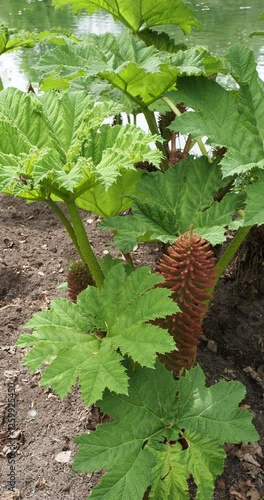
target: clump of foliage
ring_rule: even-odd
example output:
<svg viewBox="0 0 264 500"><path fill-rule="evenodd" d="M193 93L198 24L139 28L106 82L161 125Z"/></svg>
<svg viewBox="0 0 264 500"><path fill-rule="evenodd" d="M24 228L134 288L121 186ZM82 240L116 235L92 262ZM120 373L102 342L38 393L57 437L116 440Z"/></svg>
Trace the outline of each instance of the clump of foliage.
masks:
<svg viewBox="0 0 264 500"><path fill-rule="evenodd" d="M36 313L25 327L34 331L22 335L17 343L22 347L32 347L23 360L33 371L49 361L41 380L44 386L49 386L63 398L77 382L86 405L96 403L112 417L112 422L101 426L92 434L78 437L79 450L73 467L84 472L108 469L100 484L93 490L92 497L111 500L189 498L188 479L192 476L197 487L197 500L211 500L216 476L222 472L225 458L223 442L255 441L258 437L248 411L237 406L246 393L239 382L221 382L207 389L201 368L195 365L195 350L201 330L201 323L212 289L252 226L264 223L263 195L264 173L264 89L257 73L253 54L246 46L234 45L223 58L216 58L202 47L187 48L181 39L178 44L165 33L155 31L157 25L176 24L185 34L198 25L194 12L181 0L163 0L107 1L73 0L74 9L86 8L89 14L103 7L126 27L121 34L89 35L80 40L64 35L50 37L53 46L39 61L43 95L26 94L15 89L5 89L0 92L0 191L30 201L46 202L54 211L66 229L76 249L82 268L89 276L72 295L73 301L61 298L53 301L49 310ZM101 228L113 230L116 248L125 255L126 261L94 255L79 209L87 210L102 217ZM162 256L158 275L146 266L136 269L129 253L135 245L152 241L171 245L168 257ZM238 229L237 234L215 267L209 246L224 243L227 228ZM232 188L241 174L250 176L255 181L239 192ZM215 75L230 74L237 84L232 91L221 85ZM151 133L144 132L135 125L139 112L144 114ZM183 150L177 150L176 141L180 132L186 138ZM176 381L157 357L180 375ZM180 351L187 339L187 329L189 352L180 357ZM198 145L203 156L193 155L193 145ZM121 125L120 114L127 115L128 125ZM66 5L69 0L53 0L56 6ZM208 145L222 154L208 154ZM136 167L151 164L154 171ZM128 216L119 216L129 209Z"/></svg>

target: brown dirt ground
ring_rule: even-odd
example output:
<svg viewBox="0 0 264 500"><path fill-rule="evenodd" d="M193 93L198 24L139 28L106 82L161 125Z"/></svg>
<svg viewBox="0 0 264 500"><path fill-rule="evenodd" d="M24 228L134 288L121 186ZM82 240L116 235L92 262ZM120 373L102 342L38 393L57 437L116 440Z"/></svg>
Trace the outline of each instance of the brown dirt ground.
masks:
<svg viewBox="0 0 264 500"><path fill-rule="evenodd" d="M66 295L57 286L65 281L69 260L76 258L75 251L65 231L45 204L27 204L22 200L0 195L0 319L1 323L0 352L0 457L1 469L0 500L22 499L83 500L91 493L91 488L97 481L99 473L83 475L72 471L71 464L78 447L73 442L75 436L94 429L97 423L105 420L96 407L86 409L76 389L62 402L49 390L44 390L40 384L40 371L32 374L21 363L24 353L13 345L23 330L22 326L36 311L47 308L54 297ZM244 403L254 415L254 422L263 439L264 418L263 413L263 395L264 297L250 292L247 297L240 293L240 286L228 273L219 283L205 323L205 335L200 345L198 359L207 376L208 385L223 379L238 379L248 388ZM260 445L240 446L227 446L228 456L224 473L217 481L213 499L260 500L264 498L264 474L261 466L263 458ZM16 457L16 496L7 493L7 477L9 466L7 458L10 441L6 441L7 421L7 395L8 383L15 381L16 407L17 450ZM99 232L96 227L97 218L84 212L84 218L95 252L102 256L108 236L105 232ZM140 264L153 264L158 253L157 244L140 247L133 255L134 261ZM59 463L55 457L62 451L71 451L70 463ZM36 417L32 418L27 414L32 409L37 411ZM117 255L110 247L111 254Z"/></svg>

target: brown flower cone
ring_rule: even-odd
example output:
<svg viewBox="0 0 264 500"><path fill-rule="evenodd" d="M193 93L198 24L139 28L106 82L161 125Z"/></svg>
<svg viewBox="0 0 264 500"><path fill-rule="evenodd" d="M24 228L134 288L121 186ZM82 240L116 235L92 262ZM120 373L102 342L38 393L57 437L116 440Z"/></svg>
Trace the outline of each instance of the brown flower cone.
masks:
<svg viewBox="0 0 264 500"><path fill-rule="evenodd" d="M172 291L172 297L182 311L177 314L158 320L159 325L168 330L175 340L178 351L174 351L159 358L163 361L167 368L176 374L180 373L182 369L189 369L194 365L196 358L196 352L202 333L202 322L208 308L207 303L212 295L212 291L216 281L216 260L214 257L209 243L190 230L182 235L173 245L168 248L167 253L163 255L157 267L158 272L166 279L162 285L168 288Z"/></svg>
<svg viewBox="0 0 264 500"><path fill-rule="evenodd" d="M68 290L68 294L70 298L73 302L77 302L77 297L80 292L87 288L88 285L95 285L91 274L87 267L83 262L79 261L72 261L69 267L67 276Z"/></svg>

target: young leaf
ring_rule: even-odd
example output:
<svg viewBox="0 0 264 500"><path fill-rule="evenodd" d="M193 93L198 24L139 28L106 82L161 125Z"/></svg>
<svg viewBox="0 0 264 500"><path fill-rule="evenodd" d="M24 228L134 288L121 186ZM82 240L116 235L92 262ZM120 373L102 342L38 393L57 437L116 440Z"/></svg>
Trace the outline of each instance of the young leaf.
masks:
<svg viewBox="0 0 264 500"><path fill-rule="evenodd" d="M235 212L243 203L243 197L236 194L228 194L220 202L214 201L214 195L224 185L218 161L210 165L205 157L194 159L189 157L169 169L165 174L160 172L150 173L144 175L138 185L138 194L134 195L133 215L125 218L111 218L101 222L100 227L104 229L111 229L117 234L115 240L117 247L124 252L131 251L134 245L140 241L153 241L157 240L167 243L173 243L178 235L188 230L192 223L195 231L213 244L222 243L225 239L225 227L230 223Z"/></svg>
<svg viewBox="0 0 264 500"><path fill-rule="evenodd" d="M127 393L128 378L121 363L125 354L143 366L154 367L157 352L163 353L173 350L175 346L173 339L166 331L149 323L157 317L162 317L178 312L178 307L169 297L169 291L155 286L162 281L161 277L150 272L149 267L142 267L133 272L127 273L122 263L113 263L107 273L104 284L101 290L91 286L79 294L75 304L65 299L57 299L52 302L50 310L36 313L24 327L35 329L32 335L22 335L17 344L23 347L34 346L22 361L32 370L39 368L45 361L51 361L42 378L43 385L52 387L61 397L65 397L79 378L83 400L89 405L100 399L105 388L118 393Z"/></svg>
<svg viewBox="0 0 264 500"><path fill-rule="evenodd" d="M197 500L210 500L213 494L215 477L223 471L225 453L221 446L225 441L235 442L257 440L258 436L251 422L252 416L244 409L237 408L237 404L244 396L244 388L240 383L223 381L208 389L204 385L204 376L200 367L195 367L177 382L173 380L172 375L158 362L155 370L136 368L129 368L130 383L128 396L118 396L106 393L100 405L101 409L113 417L113 423L98 426L96 432L78 437L79 450L73 465L74 469L84 472L90 472L100 469L107 469L107 473L103 476L101 483L94 488L92 496L99 499L103 497L107 500L124 500L128 498L142 498L147 487L151 486L150 498L166 500L170 498L189 499L187 479L192 475L197 486Z"/></svg>
<svg viewBox="0 0 264 500"><path fill-rule="evenodd" d="M64 199L70 196L75 199L82 196L77 204L85 209L90 200L85 199L85 192L99 184L105 188L93 195L99 194L98 207L102 204L102 191L106 191L121 176L129 170L135 170L133 165L139 161L149 161L158 165L162 154L157 150L150 149L149 143L160 138L145 133L135 126L119 126L101 125L104 120L121 109L118 104L110 103L95 104L92 98L85 92L74 92L61 94L51 92L39 97L10 88L1 92L0 97L0 184L0 191L33 200L49 198L52 194L55 199ZM108 213L116 213L114 207L121 208L129 206L131 201L115 198L116 190L108 195ZM135 177L128 194L134 191Z"/></svg>
<svg viewBox="0 0 264 500"><path fill-rule="evenodd" d="M175 24L181 27L184 33L188 34L194 26L199 28L200 24L195 17L194 11L185 3L181 0L174 0L173 9L170 0L162 0L158 3L154 0L146 0L143 2L140 0L134 0L132 4L130 0L81 0L54 0L54 6L59 7L65 5L72 4L72 8L76 12L81 9L85 8L88 13L91 14L102 8L113 16L116 21L119 21L136 33L146 26L149 27L159 26L165 24Z"/></svg>

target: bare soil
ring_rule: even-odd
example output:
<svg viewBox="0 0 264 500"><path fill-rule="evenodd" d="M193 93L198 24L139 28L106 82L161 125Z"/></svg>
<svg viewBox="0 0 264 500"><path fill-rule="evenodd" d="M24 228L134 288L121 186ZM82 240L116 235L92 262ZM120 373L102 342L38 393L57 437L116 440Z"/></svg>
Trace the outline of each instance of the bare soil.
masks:
<svg viewBox="0 0 264 500"><path fill-rule="evenodd" d="M91 488L98 480L100 473L83 475L72 471L71 466L77 447L74 442L74 436L91 431L105 419L97 407L85 408L76 388L63 402L51 391L42 389L40 382L41 372L30 373L21 363L24 356L23 350L15 347L16 340L23 331L23 326L35 311L48 308L51 300L66 293L57 288L65 280L69 262L77 257L67 234L48 207L43 204L27 204L22 200L0 195L0 319L1 323L0 358L0 456L1 471L0 500L15 499L85 500L91 492ZM264 479L262 450L264 422L263 410L264 334L264 296L256 295L252 286L242 293L240 283L227 273L221 280L216 290L204 328L204 337L200 345L198 359L207 376L208 385L223 379L238 379L246 386L247 394L243 404L254 414L254 422L261 437L260 444L226 446L228 456L224 473L217 481L213 499L260 500L264 498ZM15 383L16 413L16 438L12 441L16 448L15 466L16 478L16 493L7 492L11 440L7 432L7 411L8 389ZM97 218L85 212L83 216L95 251L99 255L107 251L117 255L113 249L105 246L110 235L97 229ZM153 264L158 254L157 245L142 245L132 255L137 264Z"/></svg>

